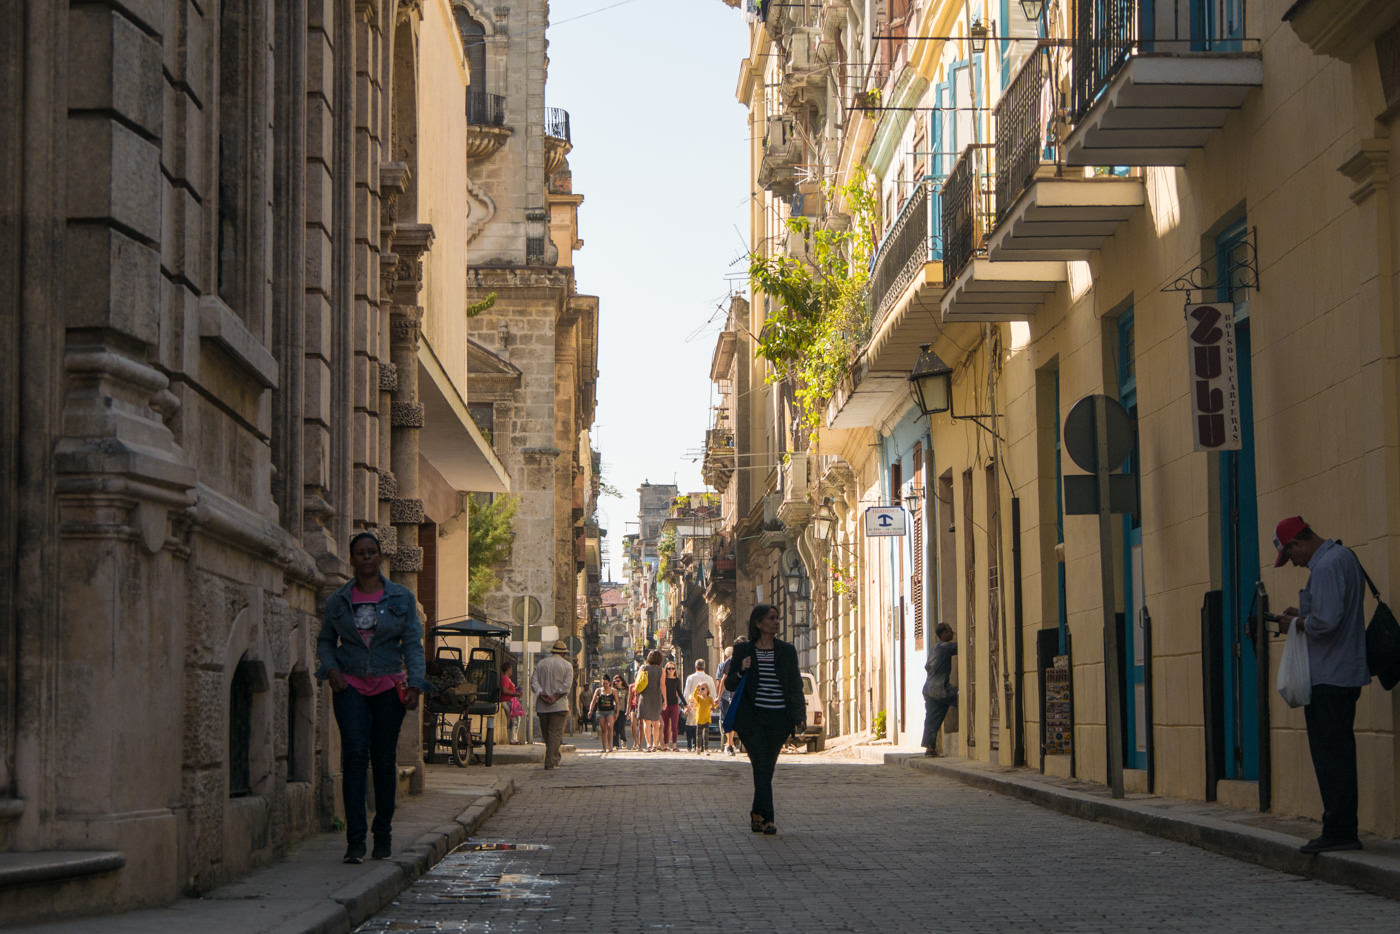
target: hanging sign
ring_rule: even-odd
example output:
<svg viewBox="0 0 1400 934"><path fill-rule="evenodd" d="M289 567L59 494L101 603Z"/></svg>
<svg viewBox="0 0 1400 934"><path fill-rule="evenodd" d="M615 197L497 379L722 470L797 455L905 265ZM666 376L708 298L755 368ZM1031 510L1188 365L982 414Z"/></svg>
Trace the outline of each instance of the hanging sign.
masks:
<svg viewBox="0 0 1400 934"><path fill-rule="evenodd" d="M1242 449L1242 434L1233 305L1229 303L1187 305L1186 311L1190 377L1190 394L1195 450L1208 452Z"/></svg>
<svg viewBox="0 0 1400 934"><path fill-rule="evenodd" d="M867 537L877 537L888 536L893 537L904 536L906 532L905 512L902 506L874 506L867 509L865 513L865 529Z"/></svg>

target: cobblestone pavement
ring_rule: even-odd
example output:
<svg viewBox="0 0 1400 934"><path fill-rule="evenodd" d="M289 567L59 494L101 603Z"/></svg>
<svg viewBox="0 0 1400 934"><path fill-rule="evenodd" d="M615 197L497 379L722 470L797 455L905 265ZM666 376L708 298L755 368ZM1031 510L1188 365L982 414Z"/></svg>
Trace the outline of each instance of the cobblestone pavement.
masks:
<svg viewBox="0 0 1400 934"><path fill-rule="evenodd" d="M775 781L778 836L751 834L746 820L752 779L744 757L628 753L602 758L587 751L552 771L534 770L480 833L358 930L368 933L415 931L713 931L720 927L779 932L1001 931L1108 932L1143 931L1396 931L1400 915L1393 901L1248 865L1192 847L1074 818L917 771L825 755L784 755Z"/></svg>

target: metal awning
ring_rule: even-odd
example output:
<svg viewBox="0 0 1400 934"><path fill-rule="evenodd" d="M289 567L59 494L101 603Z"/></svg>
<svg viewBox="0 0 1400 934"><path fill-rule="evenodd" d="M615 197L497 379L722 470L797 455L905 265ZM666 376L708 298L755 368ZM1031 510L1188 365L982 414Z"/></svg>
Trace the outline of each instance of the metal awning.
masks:
<svg viewBox="0 0 1400 934"><path fill-rule="evenodd" d="M424 410L424 420L419 436L419 449L451 486L459 491L501 493L510 491L509 475L468 413L466 404L426 339L421 339L418 353L419 373L419 398Z"/></svg>

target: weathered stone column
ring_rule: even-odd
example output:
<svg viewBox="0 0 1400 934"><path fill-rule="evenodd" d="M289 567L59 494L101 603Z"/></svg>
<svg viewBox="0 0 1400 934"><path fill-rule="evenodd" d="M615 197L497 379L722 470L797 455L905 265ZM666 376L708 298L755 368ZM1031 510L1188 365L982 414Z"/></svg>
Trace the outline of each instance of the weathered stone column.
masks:
<svg viewBox="0 0 1400 934"><path fill-rule="evenodd" d="M418 545L418 527L424 519L423 503L418 494L419 432L423 426L423 408L418 395L417 354L420 346L422 307L417 304L423 277L422 259L430 245L433 235L431 226L417 224L399 226L394 239L394 251L399 258L390 317L390 360L397 371L391 404L390 466L397 482L397 495L390 502L390 520L396 530L397 547L390 565L393 580L416 591L418 573L422 568L422 550Z"/></svg>
<svg viewBox="0 0 1400 934"><path fill-rule="evenodd" d="M423 258L434 236L430 224L399 225L394 236L393 251L399 256L389 317L389 357L395 371L390 403L389 458L387 462L397 486L396 495L387 501L396 544L389 562L391 579L417 593L419 572L423 569L423 551L418 542L419 525L424 521L424 506L419 494L419 433L424 423L424 408L419 400L417 354L419 349L423 308L416 303L423 284ZM399 739L398 762L418 765L409 786L415 794L423 790L421 704L418 712L407 717Z"/></svg>

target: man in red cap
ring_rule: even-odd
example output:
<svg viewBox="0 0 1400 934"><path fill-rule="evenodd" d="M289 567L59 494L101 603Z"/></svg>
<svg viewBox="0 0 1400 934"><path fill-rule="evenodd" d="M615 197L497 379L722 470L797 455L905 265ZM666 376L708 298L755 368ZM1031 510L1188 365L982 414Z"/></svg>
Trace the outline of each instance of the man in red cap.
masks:
<svg viewBox="0 0 1400 934"><path fill-rule="evenodd" d="M1273 542L1278 552L1275 568L1287 562L1309 569L1308 581L1299 596L1299 607L1289 607L1280 614L1279 632L1306 632L1311 682L1311 702L1305 706L1305 718L1311 755L1324 808L1322 834L1299 848L1305 853L1360 849L1357 818L1358 796L1354 715L1361 688L1371 681L1365 651L1364 576L1355 554L1337 541L1320 539L1299 515L1282 519L1277 525Z"/></svg>

